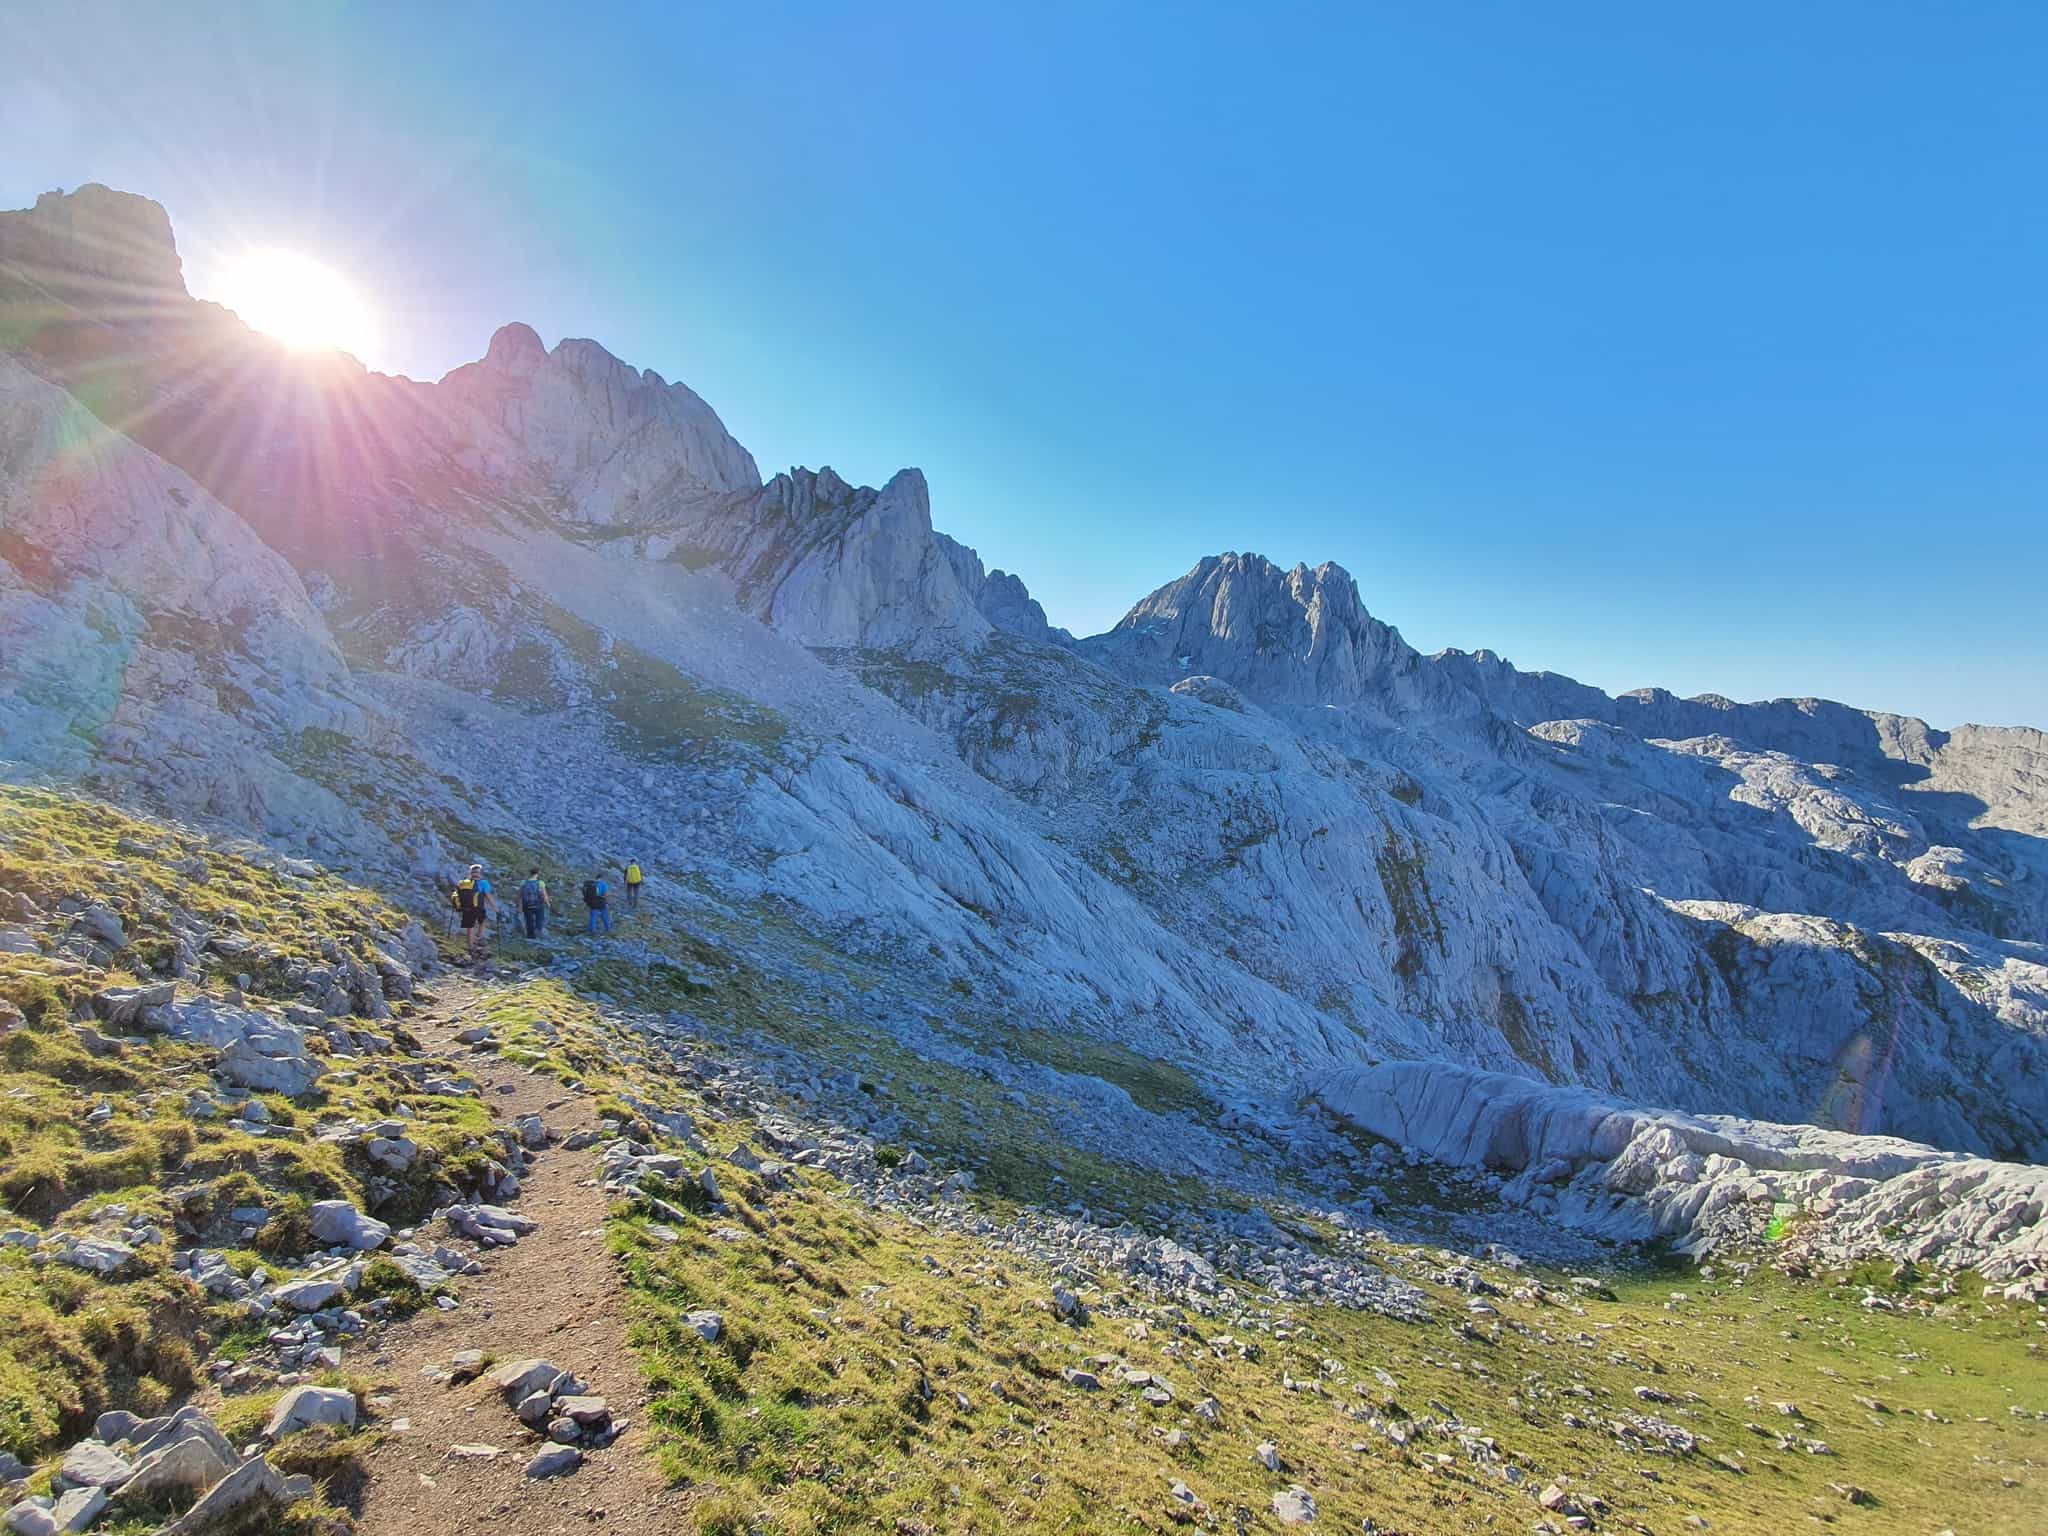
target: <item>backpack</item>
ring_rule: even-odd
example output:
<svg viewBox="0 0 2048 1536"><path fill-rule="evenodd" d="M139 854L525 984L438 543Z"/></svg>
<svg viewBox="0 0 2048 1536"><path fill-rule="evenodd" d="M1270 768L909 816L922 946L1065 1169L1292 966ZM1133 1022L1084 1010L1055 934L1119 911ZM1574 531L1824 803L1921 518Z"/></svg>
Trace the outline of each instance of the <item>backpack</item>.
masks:
<svg viewBox="0 0 2048 1536"><path fill-rule="evenodd" d="M625 880L628 885L636 885L642 883L642 873L637 863L629 864L625 872Z"/></svg>
<svg viewBox="0 0 2048 1536"><path fill-rule="evenodd" d="M597 882L593 879L587 879L583 882L582 891L583 900L586 906L594 909L600 906L602 901L597 888Z"/></svg>
<svg viewBox="0 0 2048 1536"><path fill-rule="evenodd" d="M521 905L524 910L538 910L544 905L541 881L535 878L527 878L520 887L520 897Z"/></svg>
<svg viewBox="0 0 2048 1536"><path fill-rule="evenodd" d="M457 884L451 895L451 901L462 914L467 916L478 910L481 904L481 898L473 879L465 878Z"/></svg>

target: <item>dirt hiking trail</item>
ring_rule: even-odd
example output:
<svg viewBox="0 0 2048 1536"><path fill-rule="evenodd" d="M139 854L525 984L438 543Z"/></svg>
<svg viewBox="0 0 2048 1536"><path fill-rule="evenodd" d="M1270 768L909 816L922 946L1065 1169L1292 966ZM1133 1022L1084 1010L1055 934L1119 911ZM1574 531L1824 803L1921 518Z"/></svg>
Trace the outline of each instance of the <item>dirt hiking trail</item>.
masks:
<svg viewBox="0 0 2048 1536"><path fill-rule="evenodd" d="M387 1432L367 1456L359 1528L367 1536L420 1536L487 1529L519 1536L572 1531L672 1533L686 1528L689 1495L665 1485L647 1449L644 1397L637 1361L626 1340L625 1294L602 1233L608 1199L597 1184L596 1150L563 1150L559 1139L598 1126L591 1095L454 1040L481 991L474 978L439 977L435 1002L407 1022L430 1053L464 1063L500 1123L538 1113L551 1133L548 1147L535 1152L514 1209L539 1229L485 1256L483 1274L463 1281L455 1310L428 1308L384 1331L371 1358L379 1420ZM530 1479L525 1466L550 1443L522 1424L497 1390L481 1379L450 1385L450 1358L464 1350L481 1350L497 1364L538 1356L579 1377L629 1426L609 1447L586 1452L580 1468L567 1475ZM497 1447L498 1455L450 1455L456 1447Z"/></svg>

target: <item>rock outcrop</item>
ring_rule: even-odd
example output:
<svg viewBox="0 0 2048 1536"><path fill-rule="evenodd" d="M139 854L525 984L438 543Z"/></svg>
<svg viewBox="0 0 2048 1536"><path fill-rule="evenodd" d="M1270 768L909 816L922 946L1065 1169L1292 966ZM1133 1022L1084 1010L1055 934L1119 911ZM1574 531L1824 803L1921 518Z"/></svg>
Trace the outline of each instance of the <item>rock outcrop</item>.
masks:
<svg viewBox="0 0 2048 1536"><path fill-rule="evenodd" d="M1774 1228L1798 1232L1803 1246L1839 1263L1876 1253L2001 1280L2048 1271L2048 1169L1966 1157L1898 1139L1626 1106L1582 1089L1550 1086L1439 1062L1399 1062L1327 1074L1313 1089L1320 1101L1360 1128L1436 1161L1511 1174L1505 1196L1565 1225L1617 1238L1679 1237L1703 1254L1724 1243L1754 1247Z"/></svg>

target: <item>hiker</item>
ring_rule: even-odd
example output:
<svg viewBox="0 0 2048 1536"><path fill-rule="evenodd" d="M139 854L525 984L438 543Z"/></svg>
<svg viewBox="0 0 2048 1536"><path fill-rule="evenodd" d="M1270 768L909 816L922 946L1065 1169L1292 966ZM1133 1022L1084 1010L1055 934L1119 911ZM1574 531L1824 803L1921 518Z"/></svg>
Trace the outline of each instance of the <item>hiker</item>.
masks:
<svg viewBox="0 0 2048 1536"><path fill-rule="evenodd" d="M628 860L624 876L626 896L626 909L629 914L637 911L637 904L643 882L642 868L636 860Z"/></svg>
<svg viewBox="0 0 2048 1536"><path fill-rule="evenodd" d="M498 908L481 864L472 864L466 877L458 882L450 896L457 911L467 940L469 958L480 959L484 953L487 921Z"/></svg>
<svg viewBox="0 0 2048 1536"><path fill-rule="evenodd" d="M538 939L544 935L547 918L551 909L551 900L538 867L533 867L519 889L519 904L526 937L529 941Z"/></svg>
<svg viewBox="0 0 2048 1536"><path fill-rule="evenodd" d="M600 874L584 881L582 891L583 899L589 913L587 932L593 934L597 932L601 922L607 934L611 929L608 908L608 885Z"/></svg>

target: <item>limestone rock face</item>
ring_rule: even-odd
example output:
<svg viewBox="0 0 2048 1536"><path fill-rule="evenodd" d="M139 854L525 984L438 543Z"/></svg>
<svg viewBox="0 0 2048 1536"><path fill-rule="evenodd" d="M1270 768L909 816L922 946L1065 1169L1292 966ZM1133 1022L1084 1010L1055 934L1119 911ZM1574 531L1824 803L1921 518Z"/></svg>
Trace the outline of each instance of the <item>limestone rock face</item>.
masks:
<svg viewBox="0 0 2048 1536"><path fill-rule="evenodd" d="M278 740L310 728L363 738L373 731L372 717L293 568L199 485L99 420L12 355L0 354L0 650L6 657L10 683L0 694L0 731L9 758L63 772L78 772L93 760L149 759L152 796L159 804L262 828L287 806L319 819L347 819L330 795L288 773L269 749Z"/></svg>
<svg viewBox="0 0 2048 1536"><path fill-rule="evenodd" d="M498 441L479 437L473 451L477 468L504 479L536 464L559 491L564 515L578 522L621 525L644 521L671 503L758 489L761 480L752 456L730 436L712 408L683 384L669 384L651 370L632 370L592 340L565 339L549 352L529 326L511 323L497 331L483 360L452 371L440 382L436 394L474 413L502 436Z"/></svg>
<svg viewBox="0 0 2048 1536"><path fill-rule="evenodd" d="M879 490L852 487L828 467L815 472L799 468L775 477L749 500L715 507L672 536L732 576L742 608L802 645L825 647L915 647L940 637L949 644L972 644L989 631L990 623L974 606L932 529L929 495L922 472L905 468Z"/></svg>
<svg viewBox="0 0 2048 1536"><path fill-rule="evenodd" d="M985 570L977 552L942 533L934 536L940 549L952 567L956 580L968 599L997 630L1028 640L1050 643L1071 644L1072 635L1049 624L1043 609L1018 576L999 570Z"/></svg>
<svg viewBox="0 0 2048 1536"><path fill-rule="evenodd" d="M1283 570L1261 556L1230 553L1204 559L1193 570L1137 603L1110 633L1079 642L1082 653L1124 675L1163 686L1191 674L1209 674L1239 687L1250 696L1323 704L1448 702L1454 694L1391 627L1367 614L1351 576L1334 564Z"/></svg>
<svg viewBox="0 0 2048 1536"><path fill-rule="evenodd" d="M1818 1231L1807 1235L1843 1255L1887 1250L1904 1260L1977 1271L1991 1281L2036 1272L2048 1263L2048 1169L1961 1156L1903 1140L1713 1115L1698 1116L1629 1107L1579 1088L1555 1087L1442 1062L1397 1062L1329 1073L1314 1090L1333 1110L1362 1128L1443 1162L1516 1173L1507 1195L1569 1225L1618 1237L1677 1236L1704 1250L1724 1234L1754 1238L1775 1209L1795 1210Z"/></svg>

